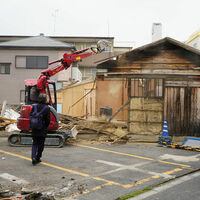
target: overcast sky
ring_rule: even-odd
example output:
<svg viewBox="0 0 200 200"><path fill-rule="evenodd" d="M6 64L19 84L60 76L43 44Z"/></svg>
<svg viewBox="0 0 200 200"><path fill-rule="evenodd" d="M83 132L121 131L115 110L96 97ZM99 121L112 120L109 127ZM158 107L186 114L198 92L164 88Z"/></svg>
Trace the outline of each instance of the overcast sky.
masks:
<svg viewBox="0 0 200 200"><path fill-rule="evenodd" d="M191 34L200 29L200 0L0 0L0 35L28 35L35 36L42 32L47 36L105 36L114 37L116 42L128 42L133 44L136 46L140 46L152 42L152 23L162 23L162 36L164 37L168 36L180 41L186 41Z"/></svg>

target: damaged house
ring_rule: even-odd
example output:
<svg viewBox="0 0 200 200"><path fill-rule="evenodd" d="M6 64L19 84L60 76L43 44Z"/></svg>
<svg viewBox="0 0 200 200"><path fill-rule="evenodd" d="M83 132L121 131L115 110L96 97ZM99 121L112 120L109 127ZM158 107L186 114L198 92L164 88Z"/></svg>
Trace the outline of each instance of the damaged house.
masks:
<svg viewBox="0 0 200 200"><path fill-rule="evenodd" d="M98 69L103 69L108 71L105 73L97 73L96 82L96 114L100 115L100 108L108 106L112 108L113 113L120 111L115 118L119 120L127 121L129 132L134 134L151 135L157 135L162 132L163 124L163 120L167 119L169 134L173 136L200 136L200 62L200 51L183 43L167 37L118 56L116 59L110 59L98 65Z"/></svg>

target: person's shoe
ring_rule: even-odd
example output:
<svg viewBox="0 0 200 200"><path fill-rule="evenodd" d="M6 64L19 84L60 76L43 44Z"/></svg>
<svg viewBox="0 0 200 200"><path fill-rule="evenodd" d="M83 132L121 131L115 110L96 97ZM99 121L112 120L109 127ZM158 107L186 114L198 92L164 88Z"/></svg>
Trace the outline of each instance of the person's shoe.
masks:
<svg viewBox="0 0 200 200"><path fill-rule="evenodd" d="M33 158L32 160L32 164L35 165L39 163L39 161L38 160Z"/></svg>
<svg viewBox="0 0 200 200"><path fill-rule="evenodd" d="M42 161L40 158L36 158L36 159L38 162L42 162Z"/></svg>

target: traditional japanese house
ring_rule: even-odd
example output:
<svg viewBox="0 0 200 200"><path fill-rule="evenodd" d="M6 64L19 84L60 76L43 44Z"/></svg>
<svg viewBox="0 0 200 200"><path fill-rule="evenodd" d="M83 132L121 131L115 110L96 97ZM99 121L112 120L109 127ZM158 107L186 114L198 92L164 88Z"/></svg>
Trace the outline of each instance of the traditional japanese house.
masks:
<svg viewBox="0 0 200 200"><path fill-rule="evenodd" d="M162 132L163 124L163 120L167 119L169 135L176 136L200 136L200 51L176 40L167 37L160 40L135 49L131 51L110 59L98 65L98 69L105 70L106 72L97 73L96 82L96 107L97 115L99 115L101 107L109 106L113 109L113 114L120 110L115 119L126 121L128 125L128 129L132 134L157 135Z"/></svg>

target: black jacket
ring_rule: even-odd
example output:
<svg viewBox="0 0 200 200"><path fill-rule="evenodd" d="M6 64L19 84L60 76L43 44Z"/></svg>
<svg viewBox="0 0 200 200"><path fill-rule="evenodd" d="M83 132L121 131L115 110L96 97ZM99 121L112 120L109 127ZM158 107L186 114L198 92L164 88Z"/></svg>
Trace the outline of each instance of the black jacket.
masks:
<svg viewBox="0 0 200 200"><path fill-rule="evenodd" d="M46 106L46 108L42 113L42 117L43 127L45 127L41 130L34 129L32 130L32 134L33 136L44 137L46 136L46 130L48 127L50 123L50 110L49 106ZM37 104L37 112L40 112L45 105L46 104ZM33 105L31 112L31 113L34 112L34 107Z"/></svg>

